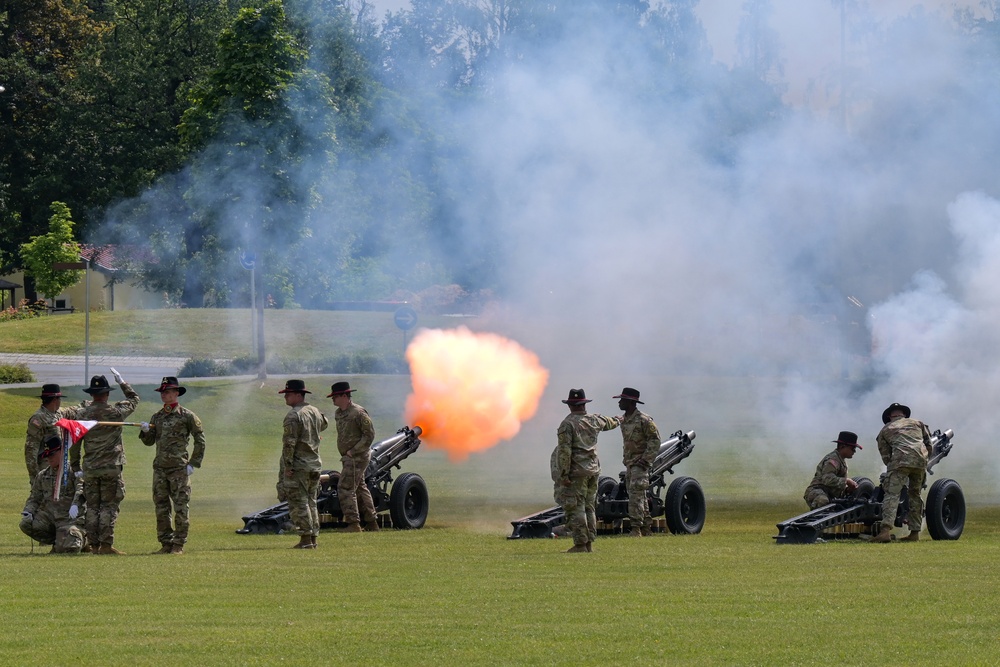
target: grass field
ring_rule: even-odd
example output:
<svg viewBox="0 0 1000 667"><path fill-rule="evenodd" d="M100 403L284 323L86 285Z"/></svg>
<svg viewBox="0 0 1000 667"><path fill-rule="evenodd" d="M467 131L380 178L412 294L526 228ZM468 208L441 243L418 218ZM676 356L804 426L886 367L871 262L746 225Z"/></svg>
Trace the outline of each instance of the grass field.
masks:
<svg viewBox="0 0 1000 667"><path fill-rule="evenodd" d="M972 504L965 533L959 541L880 545L852 542L799 546L774 545L775 523L802 511L801 491L810 472L761 460L749 465L740 434L756 425L735 415L729 430L700 429L695 452L678 473L698 477L708 498L708 520L702 535L599 539L592 554L564 554L566 539L508 541L509 521L552 504L546 463L561 406L546 406L516 439L462 462L450 462L440 453L423 448L402 465L426 479L432 504L427 527L418 531L349 535L322 533L315 552L291 550L295 536L238 536L242 515L272 504L283 404L276 392L283 382L224 381L195 383L183 399L205 421L209 445L204 467L194 475L190 542L183 557L146 555L157 547L150 494L151 452L127 432L126 496L115 544L130 555L123 558L34 554L16 524L28 487L22 460L24 422L37 406L37 389L0 390L0 528L2 665L267 665L280 664L465 665L644 664L721 665L991 665L999 655L996 563L1000 557L1000 508ZM374 413L380 438L394 431L408 385L402 376L350 377L359 401ZM140 386L138 417L145 418L158 407L151 386ZM617 434L605 439L606 474L616 474ZM309 378L310 387L328 386L330 378ZM721 389L705 385L696 391L718 396ZM329 414L329 400L315 399Z"/></svg>

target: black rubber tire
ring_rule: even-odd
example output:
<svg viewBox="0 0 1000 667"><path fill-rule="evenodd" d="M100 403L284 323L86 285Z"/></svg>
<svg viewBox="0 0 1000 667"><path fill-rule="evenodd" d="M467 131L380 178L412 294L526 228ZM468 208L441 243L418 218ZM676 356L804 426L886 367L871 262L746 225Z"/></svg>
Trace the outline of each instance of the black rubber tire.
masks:
<svg viewBox="0 0 1000 667"><path fill-rule="evenodd" d="M872 480L866 477L860 476L852 478L859 485L851 494L851 498L858 500L871 500L875 493L876 486Z"/></svg>
<svg viewBox="0 0 1000 667"><path fill-rule="evenodd" d="M604 499L613 499L616 497L618 489L618 483L611 477L603 476L599 478L597 493L597 500L598 502Z"/></svg>
<svg viewBox="0 0 1000 667"><path fill-rule="evenodd" d="M706 519L706 505L703 491L699 483L694 478L682 476L674 480L667 489L664 509L668 528L672 534L696 534L701 532Z"/></svg>
<svg viewBox="0 0 1000 667"><path fill-rule="evenodd" d="M963 532L966 516L966 506L963 492L958 482L952 479L943 478L934 482L928 493L925 508L925 514L929 535L935 540L958 540Z"/></svg>
<svg viewBox="0 0 1000 667"><path fill-rule="evenodd" d="M424 480L416 473L409 472L401 475L393 482L390 494L389 509L393 527L399 529L418 529L424 526L428 513L429 501L427 489Z"/></svg>

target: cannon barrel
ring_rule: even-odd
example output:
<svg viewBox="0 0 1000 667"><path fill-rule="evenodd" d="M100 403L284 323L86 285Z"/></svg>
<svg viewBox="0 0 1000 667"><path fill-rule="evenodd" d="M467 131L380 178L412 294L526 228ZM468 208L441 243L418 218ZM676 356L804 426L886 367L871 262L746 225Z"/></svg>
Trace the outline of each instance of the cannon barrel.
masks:
<svg viewBox="0 0 1000 667"><path fill-rule="evenodd" d="M678 431L669 439L662 443L657 455L652 464L650 472L651 476L661 474L665 472L672 472L672 467L685 458L690 454L696 434L693 430L686 433Z"/></svg>
<svg viewBox="0 0 1000 667"><path fill-rule="evenodd" d="M420 443L419 436L423 433L420 426L409 427L404 426L393 436L379 442L372 446L370 464L371 474L390 469L418 449Z"/></svg>
<svg viewBox="0 0 1000 667"><path fill-rule="evenodd" d="M947 429L943 431L937 430L931 435L932 452L929 458L926 470L928 474L933 475L933 467L943 458L949 454L953 445L952 441L954 434L953 429Z"/></svg>

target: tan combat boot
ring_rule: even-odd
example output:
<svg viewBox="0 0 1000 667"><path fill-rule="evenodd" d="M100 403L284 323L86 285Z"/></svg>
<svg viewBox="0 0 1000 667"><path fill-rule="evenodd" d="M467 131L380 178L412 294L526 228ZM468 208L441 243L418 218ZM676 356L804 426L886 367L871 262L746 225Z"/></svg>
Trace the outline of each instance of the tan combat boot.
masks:
<svg viewBox="0 0 1000 667"><path fill-rule="evenodd" d="M887 526L883 526L880 533L872 539L872 542L881 543L888 543L892 541L891 528Z"/></svg>
<svg viewBox="0 0 1000 667"><path fill-rule="evenodd" d="M110 544L101 544L97 552L96 553L100 555L126 555L125 553L120 551L116 549Z"/></svg>
<svg viewBox="0 0 1000 667"><path fill-rule="evenodd" d="M580 545L575 545L569 549L568 549L566 553L586 553L587 551L586 544L578 544Z"/></svg>
<svg viewBox="0 0 1000 667"><path fill-rule="evenodd" d="M898 541L905 542L914 542L919 541L919 537L920 531L911 530L909 534L905 537L902 538Z"/></svg>
<svg viewBox="0 0 1000 667"><path fill-rule="evenodd" d="M309 549L313 548L312 541L312 535L300 535L300 541L291 548L295 549Z"/></svg>
<svg viewBox="0 0 1000 667"><path fill-rule="evenodd" d="M171 548L169 553L173 555L183 555L184 552L182 544L172 544Z"/></svg>
<svg viewBox="0 0 1000 667"><path fill-rule="evenodd" d="M347 533L355 533L362 532L362 529L359 523L348 523L345 527L338 529L338 532Z"/></svg>
<svg viewBox="0 0 1000 667"><path fill-rule="evenodd" d="M365 523L364 527L364 531L369 532L379 532L380 528L376 520L372 520Z"/></svg>
<svg viewBox="0 0 1000 667"><path fill-rule="evenodd" d="M642 537L643 535L640 527L636 526L637 527L633 527L627 535L629 537Z"/></svg>
<svg viewBox="0 0 1000 667"><path fill-rule="evenodd" d="M151 554L167 554L171 553L171 543L162 544L160 549L155 551L151 552Z"/></svg>
<svg viewBox="0 0 1000 667"><path fill-rule="evenodd" d="M653 535L653 532L651 527L647 526L642 526L640 529L643 537L644 536L649 536Z"/></svg>
<svg viewBox="0 0 1000 667"><path fill-rule="evenodd" d="M312 548L317 548L317 536L315 535L311 535L310 538Z"/></svg>
<svg viewBox="0 0 1000 667"><path fill-rule="evenodd" d="M588 541L585 546L586 548L586 552L590 553L591 552L593 551L592 544L594 544L590 541Z"/></svg>

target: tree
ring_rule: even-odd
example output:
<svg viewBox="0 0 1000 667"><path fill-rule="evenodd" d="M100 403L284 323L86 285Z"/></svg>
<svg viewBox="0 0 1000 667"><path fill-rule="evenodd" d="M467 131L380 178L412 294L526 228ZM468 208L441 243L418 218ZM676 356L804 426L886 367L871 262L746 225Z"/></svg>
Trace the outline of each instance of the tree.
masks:
<svg viewBox="0 0 1000 667"><path fill-rule="evenodd" d="M0 94L0 253L0 265L16 259L20 245L44 229L47 208L53 200L69 202L71 206L85 208L89 194L82 182L90 166L80 147L86 142L71 121L87 102L73 84L81 68L93 64L95 44L104 28L81 0L19 0L3 4L0 19L0 81L6 90Z"/></svg>
<svg viewBox="0 0 1000 667"><path fill-rule="evenodd" d="M73 223L69 209L63 202L52 202L51 207L52 215L49 220L49 232L44 235L36 236L21 246L20 253L25 270L34 280L36 289L51 299L73 285L81 279L83 272L76 270L59 270L52 268L55 262L80 262L80 247L73 237Z"/></svg>

